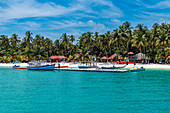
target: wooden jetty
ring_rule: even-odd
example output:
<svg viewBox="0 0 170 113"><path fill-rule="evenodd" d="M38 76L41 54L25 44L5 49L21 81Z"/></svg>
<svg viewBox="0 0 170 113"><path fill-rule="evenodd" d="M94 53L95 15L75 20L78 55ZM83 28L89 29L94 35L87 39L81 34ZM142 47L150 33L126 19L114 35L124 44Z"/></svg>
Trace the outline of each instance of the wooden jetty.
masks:
<svg viewBox="0 0 170 113"><path fill-rule="evenodd" d="M71 68L58 68L54 70L68 71L79 71L92 72L109 72L122 73L130 71L128 70L124 70L112 69L114 70L110 69L85 69Z"/></svg>

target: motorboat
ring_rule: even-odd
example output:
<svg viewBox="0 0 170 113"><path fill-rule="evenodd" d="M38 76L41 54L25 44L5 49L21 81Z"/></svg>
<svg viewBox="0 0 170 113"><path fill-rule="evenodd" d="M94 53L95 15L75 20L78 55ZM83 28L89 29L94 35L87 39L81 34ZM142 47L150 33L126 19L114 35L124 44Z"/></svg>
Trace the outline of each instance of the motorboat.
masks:
<svg viewBox="0 0 170 113"><path fill-rule="evenodd" d="M54 70L55 66L55 64L43 64L40 62L32 62L28 64L30 65L26 67L28 68L26 69L31 70Z"/></svg>

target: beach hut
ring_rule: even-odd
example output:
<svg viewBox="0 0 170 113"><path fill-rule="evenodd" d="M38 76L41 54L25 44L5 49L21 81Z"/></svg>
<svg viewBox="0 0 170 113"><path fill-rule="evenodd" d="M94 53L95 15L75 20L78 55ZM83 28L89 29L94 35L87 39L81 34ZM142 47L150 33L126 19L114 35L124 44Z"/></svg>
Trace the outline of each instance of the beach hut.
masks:
<svg viewBox="0 0 170 113"><path fill-rule="evenodd" d="M107 59L112 60L118 55L116 53L114 54Z"/></svg>
<svg viewBox="0 0 170 113"><path fill-rule="evenodd" d="M110 61L111 61L117 57L118 56L118 59L123 59L120 55L117 55L116 53L114 54L108 58L109 60Z"/></svg>
<svg viewBox="0 0 170 113"><path fill-rule="evenodd" d="M145 61L145 63L149 63L150 60L152 60L144 54L142 53L139 53L135 55L135 59L137 63L144 63L144 61ZM145 60L146 60L146 61Z"/></svg>
<svg viewBox="0 0 170 113"><path fill-rule="evenodd" d="M107 59L105 55L104 57L102 57L100 58L101 62L107 62L108 57Z"/></svg>
<svg viewBox="0 0 170 113"><path fill-rule="evenodd" d="M128 60L130 61L134 61L135 59L134 53L132 52L128 52Z"/></svg>

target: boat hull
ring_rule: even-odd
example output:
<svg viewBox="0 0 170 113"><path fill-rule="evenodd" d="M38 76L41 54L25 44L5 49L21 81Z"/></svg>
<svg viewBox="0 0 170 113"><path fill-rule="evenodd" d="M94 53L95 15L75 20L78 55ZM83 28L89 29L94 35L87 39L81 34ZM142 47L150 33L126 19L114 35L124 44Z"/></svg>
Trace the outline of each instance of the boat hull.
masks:
<svg viewBox="0 0 170 113"><path fill-rule="evenodd" d="M78 66L78 68L96 68L98 66Z"/></svg>
<svg viewBox="0 0 170 113"><path fill-rule="evenodd" d="M115 69L115 67L101 67L101 69Z"/></svg>
<svg viewBox="0 0 170 113"><path fill-rule="evenodd" d="M43 66L36 66L38 67L34 66L36 67L30 66L28 66L27 69L30 70L54 70L55 66L56 65L47 65Z"/></svg>
<svg viewBox="0 0 170 113"><path fill-rule="evenodd" d="M132 72L144 71L146 70L144 69L138 69L134 70L129 70Z"/></svg>

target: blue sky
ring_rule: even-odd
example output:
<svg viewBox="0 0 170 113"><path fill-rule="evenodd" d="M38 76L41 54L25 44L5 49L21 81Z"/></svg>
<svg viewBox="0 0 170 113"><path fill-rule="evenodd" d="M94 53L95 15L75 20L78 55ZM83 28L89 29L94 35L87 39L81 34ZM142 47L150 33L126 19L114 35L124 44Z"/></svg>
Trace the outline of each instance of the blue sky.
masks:
<svg viewBox="0 0 170 113"><path fill-rule="evenodd" d="M108 31L112 31L115 28L122 24L123 22L128 21L134 26L140 23L145 25L151 28L154 23L160 23L165 22L170 23L170 0L0 0L0 35L4 34L10 36L14 33L18 34L21 37L23 37L25 32L29 30L35 34L33 35L39 34L54 40L60 37L64 33L72 34L78 37L83 33L88 31L104 33Z"/></svg>

